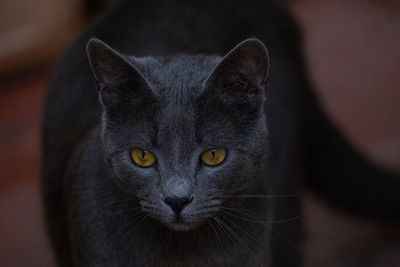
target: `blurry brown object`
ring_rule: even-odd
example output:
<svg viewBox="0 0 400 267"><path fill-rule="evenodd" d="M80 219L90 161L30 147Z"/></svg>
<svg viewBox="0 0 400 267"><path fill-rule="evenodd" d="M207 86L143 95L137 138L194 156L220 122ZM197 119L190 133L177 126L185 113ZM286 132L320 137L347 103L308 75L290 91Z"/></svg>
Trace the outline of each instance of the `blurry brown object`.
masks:
<svg viewBox="0 0 400 267"><path fill-rule="evenodd" d="M51 253L46 239L44 223L42 217L40 194L40 168L41 164L40 135L41 116L46 87L50 74L49 68L43 68L6 80L0 81L0 88L5 90L0 90L0 267L20 267L29 266L33 267L52 266Z"/></svg>
<svg viewBox="0 0 400 267"><path fill-rule="evenodd" d="M60 54L71 42L81 28L84 21L82 9L82 5L80 0L0 0L0 78L19 70L30 68L41 63L53 62Z"/></svg>
<svg viewBox="0 0 400 267"><path fill-rule="evenodd" d="M291 8L303 31L305 42L305 52L311 78L315 90L328 114L357 149L378 165L393 170L400 170L400 51L400 2L393 0L380 1L376 0L359 1L355 0L323 0L317 1L309 0L291 1Z"/></svg>

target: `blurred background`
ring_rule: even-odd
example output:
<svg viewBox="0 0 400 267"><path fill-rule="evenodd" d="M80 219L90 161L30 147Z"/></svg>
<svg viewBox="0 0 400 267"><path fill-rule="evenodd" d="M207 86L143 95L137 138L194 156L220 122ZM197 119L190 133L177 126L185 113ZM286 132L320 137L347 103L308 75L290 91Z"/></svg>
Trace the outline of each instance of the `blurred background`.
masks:
<svg viewBox="0 0 400 267"><path fill-rule="evenodd" d="M49 267L54 266L45 232L39 193L39 181L41 157L39 136L42 110L46 87L56 62L65 50L82 30L114 0L0 0L0 267ZM327 113L357 150L378 165L389 170L400 171L400 2L395 0L290 0L290 11L299 22L305 38L305 52L314 85ZM395 223L357 218L328 206L320 198L305 190L302 199L305 211L305 245L304 250L306 266L317 267L345 267L355 266L388 267L400 266L400 225Z"/></svg>

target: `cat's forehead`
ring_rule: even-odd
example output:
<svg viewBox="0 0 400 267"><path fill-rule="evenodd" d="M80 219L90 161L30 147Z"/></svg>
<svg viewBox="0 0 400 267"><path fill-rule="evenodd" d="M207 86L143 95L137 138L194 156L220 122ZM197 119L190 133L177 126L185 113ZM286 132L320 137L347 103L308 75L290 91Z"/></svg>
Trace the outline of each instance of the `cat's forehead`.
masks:
<svg viewBox="0 0 400 267"><path fill-rule="evenodd" d="M158 100L161 104L155 120L157 124L158 134L158 141L166 146L167 143L172 145L171 149L178 147L177 143L183 138L187 142L194 139L194 132L196 121L196 117L198 111L195 106L195 102L197 98L202 92L204 84L214 69L221 60L222 57L197 55L198 56L178 55L171 57L163 57L155 58L151 57L143 58L133 58L132 60L136 66L145 77L154 91L156 92Z"/></svg>
<svg viewBox="0 0 400 267"><path fill-rule="evenodd" d="M198 95L208 77L217 64L221 61L221 57L216 56L194 55L176 55L169 57L154 57L132 58L131 59L149 82L158 95L163 98L172 98L176 96L180 97L184 96L189 97Z"/></svg>

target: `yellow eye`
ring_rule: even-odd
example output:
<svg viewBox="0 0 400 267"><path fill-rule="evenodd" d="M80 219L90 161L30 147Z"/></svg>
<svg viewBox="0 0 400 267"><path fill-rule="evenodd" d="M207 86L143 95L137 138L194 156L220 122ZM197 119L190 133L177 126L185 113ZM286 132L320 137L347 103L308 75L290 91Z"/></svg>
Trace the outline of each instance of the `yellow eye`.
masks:
<svg viewBox="0 0 400 267"><path fill-rule="evenodd" d="M134 149L131 151L131 155L134 162L139 166L143 167L147 167L153 165L156 161L156 156L152 153L148 151L136 149Z"/></svg>
<svg viewBox="0 0 400 267"><path fill-rule="evenodd" d="M222 148L218 149L212 149L205 151L201 154L201 160L207 165L211 166L215 166L221 163L222 163L225 158L226 154L226 150L225 148Z"/></svg>

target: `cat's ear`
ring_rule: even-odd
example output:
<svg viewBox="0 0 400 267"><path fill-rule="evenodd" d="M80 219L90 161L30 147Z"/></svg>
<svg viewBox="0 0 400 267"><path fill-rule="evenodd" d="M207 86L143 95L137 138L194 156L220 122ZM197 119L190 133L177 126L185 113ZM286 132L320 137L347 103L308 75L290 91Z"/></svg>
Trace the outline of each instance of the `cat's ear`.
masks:
<svg viewBox="0 0 400 267"><path fill-rule="evenodd" d="M268 51L264 44L257 39L247 39L239 44L226 55L213 71L206 83L206 91L211 91L226 103L239 103L255 105L260 105L264 100L267 89L267 83L269 71L269 58Z"/></svg>
<svg viewBox="0 0 400 267"><path fill-rule="evenodd" d="M140 101L143 97L152 96L152 91L142 73L129 61L116 51L103 42L97 39L90 39L86 48L89 59L95 78L100 100L103 106L107 107L116 104L125 103L128 101L133 104L136 101Z"/></svg>

